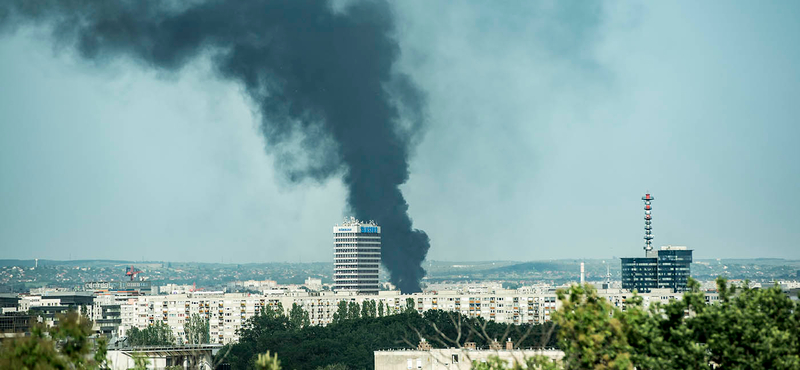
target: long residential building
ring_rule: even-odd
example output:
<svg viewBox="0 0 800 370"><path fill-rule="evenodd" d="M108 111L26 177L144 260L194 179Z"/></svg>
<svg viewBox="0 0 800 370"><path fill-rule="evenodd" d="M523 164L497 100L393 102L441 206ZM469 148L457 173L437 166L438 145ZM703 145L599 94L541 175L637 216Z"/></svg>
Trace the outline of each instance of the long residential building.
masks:
<svg viewBox="0 0 800 370"><path fill-rule="evenodd" d="M326 325L332 322L340 302L355 302L362 306L364 301L375 301L376 305L384 307L384 315L391 315L411 308L421 313L428 310L442 310L460 313L469 317L479 317L489 321L517 324L540 324L550 321L554 312L561 308L554 289L525 287L516 290L498 289L456 290L445 290L407 295L394 291L382 291L377 294L356 294L352 292L288 292L281 294L264 294L205 292L193 292L165 295L137 295L125 293L104 293L94 297L94 301L83 310L95 323L95 329L108 337L125 337L131 327L142 329L157 323L166 323L181 342L185 343L184 324L194 313L208 319L211 343L223 344L238 341L237 331L252 317L268 306L275 308L281 307L287 315L295 303L308 312L312 325ZM65 308L64 297L46 297L27 296L20 299L20 308L26 311L35 307ZM650 292L641 294L646 305L656 302L666 302L672 299L681 299L681 294L668 289L654 289ZM634 295L629 291L620 289L602 289L597 292L614 305L623 309L627 300ZM712 293L705 296L710 303L716 300L716 294Z"/></svg>
<svg viewBox="0 0 800 370"><path fill-rule="evenodd" d="M394 291L383 291L376 295L360 295L352 293L316 292L275 295L211 292L197 292L182 294L128 297L115 303L119 305L121 323L118 334L124 336L127 329L133 327L144 328L158 322L163 322L169 325L178 338L184 338L183 326L186 320L194 314L198 314L209 319L211 342L224 344L238 340L237 330L250 318L260 312L264 306L281 307L286 315L295 303L308 312L312 325L326 325L331 323L341 301L362 303L368 300L383 305L385 315L401 312L410 306L418 312L434 309L457 312L470 317L480 317L490 321L518 324L528 323L539 324L550 321L554 312L560 307L555 291L530 291L520 290L496 290L479 293L463 293L456 291L445 291L404 295ZM655 302L666 302L672 299L680 299L681 295L666 289L656 289L649 293L642 294L645 306ZM606 289L598 292L617 307L624 307L626 300L633 296L631 292L619 289ZM713 294L706 297L711 300L716 298ZM93 312L105 312L99 308Z"/></svg>

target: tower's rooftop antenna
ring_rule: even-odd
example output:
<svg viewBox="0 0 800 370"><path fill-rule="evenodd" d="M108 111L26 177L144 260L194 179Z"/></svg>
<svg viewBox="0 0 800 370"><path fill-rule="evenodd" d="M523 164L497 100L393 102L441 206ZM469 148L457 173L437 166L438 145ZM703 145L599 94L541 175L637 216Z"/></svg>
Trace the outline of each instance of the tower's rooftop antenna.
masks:
<svg viewBox="0 0 800 370"><path fill-rule="evenodd" d="M642 198L644 202L644 209L645 213L644 217L645 221L645 237L644 235L645 243L644 249L647 257L652 253L652 240L654 237L652 234L652 224L651 226L652 218L651 212L652 208L652 202L654 198L650 193L646 193Z"/></svg>

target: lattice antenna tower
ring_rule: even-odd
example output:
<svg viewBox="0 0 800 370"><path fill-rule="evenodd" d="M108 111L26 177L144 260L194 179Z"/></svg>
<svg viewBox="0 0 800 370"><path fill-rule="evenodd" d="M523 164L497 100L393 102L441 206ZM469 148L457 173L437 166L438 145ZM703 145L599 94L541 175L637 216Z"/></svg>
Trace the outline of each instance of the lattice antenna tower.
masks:
<svg viewBox="0 0 800 370"><path fill-rule="evenodd" d="M652 240L654 237L652 234L652 217L651 213L652 209L652 202L654 198L651 194L647 193L642 198L644 205L644 209L645 213L644 217L645 223L645 234L644 236L645 244L644 248L646 256L649 256L652 252Z"/></svg>

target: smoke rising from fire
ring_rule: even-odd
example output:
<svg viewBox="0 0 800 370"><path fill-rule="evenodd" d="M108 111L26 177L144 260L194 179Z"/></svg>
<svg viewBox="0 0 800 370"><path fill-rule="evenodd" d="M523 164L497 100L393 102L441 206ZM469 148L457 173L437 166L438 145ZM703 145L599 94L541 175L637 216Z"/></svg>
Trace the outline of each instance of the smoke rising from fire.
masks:
<svg viewBox="0 0 800 370"><path fill-rule="evenodd" d="M23 24L32 23L50 27L55 41L60 45L74 48L83 58L101 62L111 59L128 58L150 68L165 71L176 71L197 58L209 58L218 76L241 84L261 116L260 126L269 152L275 156L278 169L294 182L310 179L319 181L341 174L348 191L347 201L355 217L376 220L382 227L382 261L391 274L391 281L405 293L420 291L420 281L426 272L420 267L430 246L426 233L414 228L407 212L408 206L399 188L409 178L408 155L424 125L424 96L408 77L392 68L399 55L391 9L385 1L356 2L335 10L328 1L284 1L244 2L203 1L179 2L149 1L10 1L0 3L0 26L8 31Z"/></svg>

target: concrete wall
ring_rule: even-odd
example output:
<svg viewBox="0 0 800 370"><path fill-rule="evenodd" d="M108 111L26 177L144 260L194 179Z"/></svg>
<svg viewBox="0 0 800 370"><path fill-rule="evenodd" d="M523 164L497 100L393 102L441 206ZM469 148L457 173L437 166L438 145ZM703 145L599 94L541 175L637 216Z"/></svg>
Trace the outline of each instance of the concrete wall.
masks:
<svg viewBox="0 0 800 370"><path fill-rule="evenodd" d="M524 363L525 358L537 355L544 355L555 361L560 360L564 355L562 351L552 350L472 350L452 348L448 349L414 350L379 351L374 352L375 370L457 370L467 370L471 369L473 361L484 362L491 356L497 356L511 364L515 362Z"/></svg>
<svg viewBox="0 0 800 370"><path fill-rule="evenodd" d="M211 349L200 349L194 350L183 348L176 346L174 351L170 351L168 347L163 347L158 350L143 350L138 352L130 350L109 350L107 354L107 360L111 370L126 370L135 367L134 354L135 352L147 357L148 362L147 369L154 369L152 370L165 369L167 366L167 357L172 358L173 366L178 365L188 369L207 370L212 370L212 366L213 358ZM181 364L175 364L176 358L182 358Z"/></svg>

